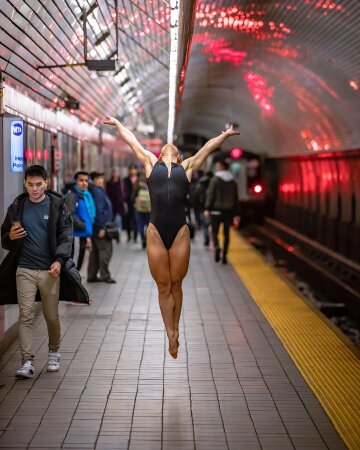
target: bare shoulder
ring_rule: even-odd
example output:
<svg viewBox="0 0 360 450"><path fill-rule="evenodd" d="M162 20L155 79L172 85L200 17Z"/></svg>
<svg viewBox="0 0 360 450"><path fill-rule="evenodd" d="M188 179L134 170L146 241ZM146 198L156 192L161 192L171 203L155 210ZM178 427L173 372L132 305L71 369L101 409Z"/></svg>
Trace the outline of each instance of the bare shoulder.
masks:
<svg viewBox="0 0 360 450"><path fill-rule="evenodd" d="M191 182L193 171L193 157L188 157L190 158L185 159L181 164L184 169L185 172L189 182Z"/></svg>
<svg viewBox="0 0 360 450"><path fill-rule="evenodd" d="M145 165L145 174L146 178L149 178L154 167L158 160L156 156L150 152L149 152L150 154L147 160L144 165Z"/></svg>
<svg viewBox="0 0 360 450"><path fill-rule="evenodd" d="M190 168L192 167L193 157L190 157L183 160L181 164L185 171Z"/></svg>
<svg viewBox="0 0 360 450"><path fill-rule="evenodd" d="M145 150L146 155L148 158L149 163L152 168L156 163L158 160L158 158L151 152L147 150Z"/></svg>

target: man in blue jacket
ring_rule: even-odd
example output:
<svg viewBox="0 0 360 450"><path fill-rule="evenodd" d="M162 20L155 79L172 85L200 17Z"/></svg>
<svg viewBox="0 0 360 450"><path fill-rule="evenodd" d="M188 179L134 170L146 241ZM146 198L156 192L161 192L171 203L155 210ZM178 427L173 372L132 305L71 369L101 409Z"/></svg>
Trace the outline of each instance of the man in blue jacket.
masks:
<svg viewBox="0 0 360 450"><path fill-rule="evenodd" d="M95 203L91 194L88 189L89 185L89 173L81 170L75 173L74 178L75 182L66 194L66 205L73 219L74 238L73 249L73 258L77 265L77 269L81 270L86 248L91 250L92 246L92 242L91 240L93 229L93 224L95 219L96 211Z"/></svg>
<svg viewBox="0 0 360 450"><path fill-rule="evenodd" d="M113 278L112 280L109 270L109 265L112 254L112 241L106 237L106 224L112 221L113 214L111 202L104 188L104 173L98 172L90 172L91 182L89 189L94 199L96 210L95 220L93 225L92 248L90 255L88 270L88 282L94 282L103 281L109 283L117 283ZM100 270L100 277L96 276Z"/></svg>

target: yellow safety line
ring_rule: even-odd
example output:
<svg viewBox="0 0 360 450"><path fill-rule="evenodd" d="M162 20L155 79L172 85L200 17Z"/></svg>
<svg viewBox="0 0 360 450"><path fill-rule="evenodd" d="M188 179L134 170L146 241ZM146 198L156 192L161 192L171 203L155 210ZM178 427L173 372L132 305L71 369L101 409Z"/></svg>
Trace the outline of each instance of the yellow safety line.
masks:
<svg viewBox="0 0 360 450"><path fill-rule="evenodd" d="M333 324L311 305L300 295L272 268L264 261L260 254L255 250L240 236L232 231L229 259L235 270L241 278L247 289L276 333L296 365L301 374L323 407L344 442L350 450L360 449L360 361L352 344L335 328Z"/></svg>

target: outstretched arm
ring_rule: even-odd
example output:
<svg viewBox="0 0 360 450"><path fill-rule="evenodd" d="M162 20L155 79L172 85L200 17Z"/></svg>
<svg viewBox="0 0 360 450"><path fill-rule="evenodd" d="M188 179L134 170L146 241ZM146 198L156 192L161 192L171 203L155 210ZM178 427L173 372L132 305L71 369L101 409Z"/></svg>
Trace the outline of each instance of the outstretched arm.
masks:
<svg viewBox="0 0 360 450"><path fill-rule="evenodd" d="M193 172L200 168L200 167L209 155L223 144L223 143L227 138L233 136L241 134L234 130L231 124L230 128L216 137L211 139L193 156L184 160L182 164L186 172L189 179L190 179Z"/></svg>
<svg viewBox="0 0 360 450"><path fill-rule="evenodd" d="M152 167L156 163L157 159L155 155L149 151L143 148L143 147L132 132L127 128L121 124L118 120L112 117L107 116L103 122L103 123L115 126L121 138L129 145L133 152L135 156L145 167L149 166Z"/></svg>

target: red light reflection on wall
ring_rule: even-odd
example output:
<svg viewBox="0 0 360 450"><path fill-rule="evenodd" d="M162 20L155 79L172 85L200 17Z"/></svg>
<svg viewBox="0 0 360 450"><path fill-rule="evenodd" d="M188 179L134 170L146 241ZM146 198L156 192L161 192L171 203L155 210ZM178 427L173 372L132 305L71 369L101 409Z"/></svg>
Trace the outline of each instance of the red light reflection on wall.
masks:
<svg viewBox="0 0 360 450"><path fill-rule="evenodd" d="M294 193L296 191L296 187L294 183L290 183L284 182L286 183L279 184L279 186L278 188L280 192L286 194L290 193Z"/></svg>
<svg viewBox="0 0 360 450"><path fill-rule="evenodd" d="M261 75L254 72L246 72L244 78L247 83L247 86L252 95L255 102L257 102L260 107L265 113L270 114L274 112L274 108L270 100L274 92L274 87L267 87L268 82L265 77Z"/></svg>
<svg viewBox="0 0 360 450"><path fill-rule="evenodd" d="M209 3L199 3L196 13L197 26L201 28L211 27L215 28L230 29L241 32L254 34L256 38L261 40L277 38L284 39L292 30L282 22L278 24L272 21L268 22L264 19L266 12L260 8L256 9L254 4L250 5L255 8L248 11L243 11L236 5L225 7L226 6L219 7L216 2Z"/></svg>
<svg viewBox="0 0 360 450"><path fill-rule="evenodd" d="M299 57L299 53L297 50L293 48L289 45L287 45L280 41L276 41L272 43L266 48L267 51L278 55L285 58L291 58L295 59Z"/></svg>
<svg viewBox="0 0 360 450"><path fill-rule="evenodd" d="M314 0L317 2L315 4L315 8L319 9L328 10L333 10L337 11L346 12L346 9L341 5L331 0ZM310 3L310 0L306 0L306 3Z"/></svg>
<svg viewBox="0 0 360 450"><path fill-rule="evenodd" d="M213 62L218 63L225 61L231 62L236 65L241 64L244 59L247 55L247 52L224 47L228 44L222 39L220 39L224 42L214 42L209 45L203 49L203 52L207 54L212 53L213 56L208 57L209 62Z"/></svg>
<svg viewBox="0 0 360 450"><path fill-rule="evenodd" d="M34 151L31 149L25 149L24 152L24 156L26 160L27 160L31 159L30 160L34 158Z"/></svg>

